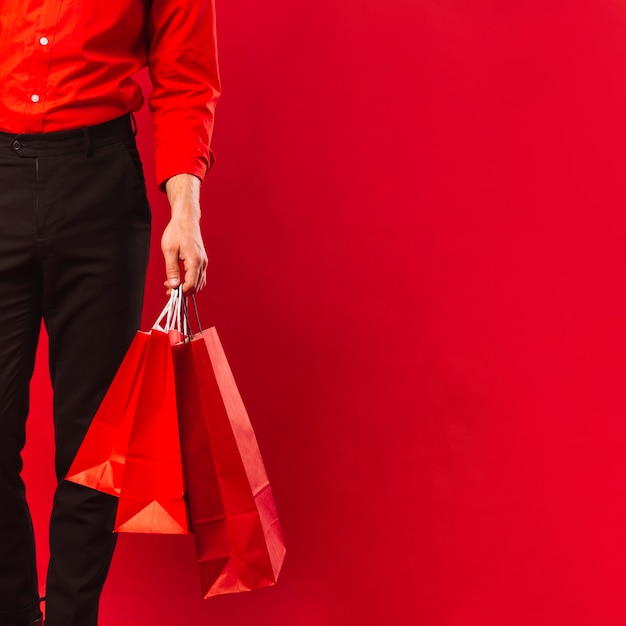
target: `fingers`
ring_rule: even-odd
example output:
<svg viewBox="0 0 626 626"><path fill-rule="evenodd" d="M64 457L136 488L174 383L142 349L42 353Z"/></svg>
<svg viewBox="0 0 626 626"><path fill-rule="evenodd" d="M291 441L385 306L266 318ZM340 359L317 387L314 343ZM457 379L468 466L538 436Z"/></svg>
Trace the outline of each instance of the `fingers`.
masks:
<svg viewBox="0 0 626 626"><path fill-rule="evenodd" d="M180 261L182 262L184 270L184 276L182 282L182 290L184 295L191 295L200 291L206 286L206 274L208 263L204 249L195 254L179 258L179 254L165 255L166 274L167 278L164 284L169 296L171 289L178 287L181 283Z"/></svg>
<svg viewBox="0 0 626 626"><path fill-rule="evenodd" d="M199 291L206 285L206 271L208 262L198 222L172 219L164 231L161 242L162 252L164 256L166 277L165 285L168 296L172 289L182 285L183 295L190 295Z"/></svg>
<svg viewBox="0 0 626 626"><path fill-rule="evenodd" d="M199 291L206 285L206 268L207 264L205 259L200 256L196 256L191 260L185 259L183 262L185 271L183 285L183 294L190 295Z"/></svg>

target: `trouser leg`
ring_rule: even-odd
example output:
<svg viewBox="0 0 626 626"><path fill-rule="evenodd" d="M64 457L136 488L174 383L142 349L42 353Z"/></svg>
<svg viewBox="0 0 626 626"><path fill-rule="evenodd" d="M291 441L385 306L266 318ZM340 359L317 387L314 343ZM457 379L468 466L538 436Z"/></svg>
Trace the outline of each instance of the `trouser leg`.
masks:
<svg viewBox="0 0 626 626"><path fill-rule="evenodd" d="M48 626L96 626L99 599L116 543L113 528L116 498L63 480L94 415L140 323L149 241L150 217L143 180L133 153L123 146L115 145L96 150L92 156L74 155L70 157L41 159L39 165L39 184L46 194L46 214L40 216L39 229L42 237L43 313L49 336L50 368L54 394L57 488L55 495L50 530L50 561L47 581L46 622Z"/></svg>
<svg viewBox="0 0 626 626"><path fill-rule="evenodd" d="M34 230L33 215L35 180L34 164L0 154L0 278L0 626L14 622L29 623L39 615L38 589L33 531L30 515L25 497L25 488L20 475L22 467L21 452L25 442L25 425L29 403L29 382L32 374L41 318L41 278L35 258L33 240Z"/></svg>

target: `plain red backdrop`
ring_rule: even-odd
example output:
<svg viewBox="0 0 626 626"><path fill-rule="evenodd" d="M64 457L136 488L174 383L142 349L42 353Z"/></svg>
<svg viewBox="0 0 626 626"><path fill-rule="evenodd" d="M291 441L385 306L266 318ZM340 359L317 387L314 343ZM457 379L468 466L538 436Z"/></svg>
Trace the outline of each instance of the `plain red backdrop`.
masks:
<svg viewBox="0 0 626 626"><path fill-rule="evenodd" d="M621 625L626 622L626 410L626 236L626 8L616 0L502 2L494 0L321 0L310 3L234 1L217 3L224 94L218 108L214 146L218 160L203 189L203 227L211 263L209 285L199 300L207 323L216 323L258 434L289 549L279 585L271 589L201 601L190 538L122 536L102 604L102 626L209 624L216 626L543 626ZM43 344L34 383L26 472L44 571L46 526L51 490L50 394ZM158 235L168 212L162 196L151 187L155 232L144 319L148 327L164 302ZM139 137L149 182L153 175L149 121L144 110Z"/></svg>

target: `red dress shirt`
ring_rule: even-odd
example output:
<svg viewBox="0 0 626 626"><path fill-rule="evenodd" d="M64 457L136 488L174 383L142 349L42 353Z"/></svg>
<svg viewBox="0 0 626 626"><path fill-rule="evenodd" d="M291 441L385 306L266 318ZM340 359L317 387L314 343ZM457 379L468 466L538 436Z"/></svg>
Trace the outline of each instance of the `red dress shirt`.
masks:
<svg viewBox="0 0 626 626"><path fill-rule="evenodd" d="M148 64L153 88L149 101L153 122L157 177L159 185L176 173L191 173L203 179L211 163L210 146L215 106L220 90L215 33L214 0L0 0L0 130L17 134L58 131L98 124L139 109L143 102L141 87L131 77Z"/></svg>

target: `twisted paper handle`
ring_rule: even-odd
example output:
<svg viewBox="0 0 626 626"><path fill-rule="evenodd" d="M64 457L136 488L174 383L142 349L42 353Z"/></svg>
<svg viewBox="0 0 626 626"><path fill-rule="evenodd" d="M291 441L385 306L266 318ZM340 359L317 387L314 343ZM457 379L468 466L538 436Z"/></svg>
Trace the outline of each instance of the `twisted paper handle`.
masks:
<svg viewBox="0 0 626 626"><path fill-rule="evenodd" d="M171 290L170 299L155 322L152 328L166 332L173 330L180 332L185 337L189 336L190 330L188 320L186 299L183 300L182 293L182 287ZM164 326L160 325L165 320Z"/></svg>

